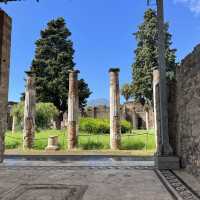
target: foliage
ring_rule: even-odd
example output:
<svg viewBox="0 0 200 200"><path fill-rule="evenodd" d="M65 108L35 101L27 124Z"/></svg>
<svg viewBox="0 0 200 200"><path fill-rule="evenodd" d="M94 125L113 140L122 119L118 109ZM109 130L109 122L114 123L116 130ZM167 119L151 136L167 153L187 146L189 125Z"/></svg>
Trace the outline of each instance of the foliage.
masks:
<svg viewBox="0 0 200 200"><path fill-rule="evenodd" d="M46 128L50 128L51 123L50 125L52 119L56 117L58 115L58 111L56 107L51 103L37 103L36 106L36 127L39 128L43 129ZM13 106L13 108L11 112L11 115L16 117L16 125L20 128L23 123L24 113L24 102L21 102Z"/></svg>
<svg viewBox="0 0 200 200"><path fill-rule="evenodd" d="M125 99L127 102L129 100L132 94L132 86L128 84L124 84L121 89L121 94Z"/></svg>
<svg viewBox="0 0 200 200"><path fill-rule="evenodd" d="M101 134L109 133L110 131L110 121L107 119L103 119L85 118L81 118L80 121L80 130L84 132L90 133ZM122 120L121 123L121 131L122 133L126 133L131 131L131 125L128 121Z"/></svg>
<svg viewBox="0 0 200 200"><path fill-rule="evenodd" d="M12 107L11 114L12 117L15 117L16 121L17 130L19 128L21 128L23 120L24 114L24 102L19 102L21 103L16 104Z"/></svg>
<svg viewBox="0 0 200 200"><path fill-rule="evenodd" d="M154 132L153 130L149 131L143 130L137 130L132 134L123 134L122 137L122 142L121 149L124 150L155 150L155 139ZM101 149L108 150L110 147L110 135L108 134L91 134L89 135L85 133L81 132L78 137L78 149L91 150L103 150ZM58 135L60 149L63 150L67 149L67 134L66 130L42 130L41 132L37 132L35 135L34 149L37 150L43 150L47 147L48 139L49 136L53 136ZM21 132L17 132L14 134L10 133L12 132L7 132L5 136L5 141L6 149L22 149L22 145L23 135Z"/></svg>
<svg viewBox="0 0 200 200"><path fill-rule="evenodd" d="M36 126L43 129L46 128L50 128L51 124L51 120L58 116L59 113L56 107L51 103L40 103L36 104Z"/></svg>
<svg viewBox="0 0 200 200"><path fill-rule="evenodd" d="M62 115L67 109L68 89L69 85L68 82L69 70L74 69L75 64L73 61L74 50L72 41L70 39L71 33L66 26L64 18L57 18L56 20L52 20L48 23L46 28L41 31L41 38L36 41L35 57L32 62L31 71L35 74L36 90L36 94L37 102L50 102L54 104L60 112L60 118ZM81 108L85 106L87 99L91 93L87 85L82 78L79 82L79 91L80 97L79 102Z"/></svg>
<svg viewBox="0 0 200 200"><path fill-rule="evenodd" d="M148 8L144 15L144 22L139 26L139 30L134 34L136 38L137 42L137 48L135 51L135 61L132 67L133 84L134 98L138 101L142 98L151 102L152 102L152 98L153 88L152 84L153 78L152 74L153 70L158 67L158 44L157 46L158 38L157 18L156 11ZM169 24L165 23L165 44L166 54L165 54L167 70L167 76L169 80L173 79L175 78L176 60L176 54L175 56L176 49L171 49L172 41L172 35L168 32Z"/></svg>

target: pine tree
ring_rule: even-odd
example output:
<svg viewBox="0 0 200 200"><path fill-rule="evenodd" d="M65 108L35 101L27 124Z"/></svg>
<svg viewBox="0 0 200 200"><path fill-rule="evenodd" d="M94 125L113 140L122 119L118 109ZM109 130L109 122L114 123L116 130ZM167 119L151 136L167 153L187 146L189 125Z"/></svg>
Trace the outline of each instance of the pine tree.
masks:
<svg viewBox="0 0 200 200"><path fill-rule="evenodd" d="M35 74L36 80L36 94L37 102L50 102L54 104L60 112L60 116L58 121L62 120L63 113L67 110L68 88L69 87L68 82L69 70L74 69L75 64L73 61L73 53L74 55L73 44L70 38L71 34L67 27L63 18L58 18L58 19L50 21L47 25L46 29L41 31L41 38L36 41L36 45L35 56L32 62L31 71ZM87 99L91 93L87 85L82 78L79 84L79 93L81 98L79 100L80 104L80 108L84 107L87 101ZM60 125L59 121L58 128Z"/></svg>
<svg viewBox="0 0 200 200"><path fill-rule="evenodd" d="M143 101L141 102L147 101L152 103L152 99L153 89L152 83L153 79L152 75L153 69L158 68L158 46L157 44L158 36L157 19L156 10L148 9L144 15L144 22L139 26L139 30L134 34L136 38L137 42L137 48L135 51L135 61L132 67L133 71L132 72L133 80L134 96L137 101ZM176 62L176 49L171 49L172 41L172 35L168 32L169 26L168 22L165 25L165 40L166 54L167 76L168 80L172 80L175 78Z"/></svg>

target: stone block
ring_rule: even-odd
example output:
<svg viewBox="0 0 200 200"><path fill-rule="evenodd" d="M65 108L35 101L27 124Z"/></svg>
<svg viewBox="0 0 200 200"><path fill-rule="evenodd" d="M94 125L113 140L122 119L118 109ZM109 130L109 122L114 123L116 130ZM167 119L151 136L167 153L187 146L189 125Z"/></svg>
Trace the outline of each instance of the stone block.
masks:
<svg viewBox="0 0 200 200"><path fill-rule="evenodd" d="M46 147L46 151L54 151L59 150L58 141L58 136L50 136L48 139L48 146Z"/></svg>
<svg viewBox="0 0 200 200"><path fill-rule="evenodd" d="M157 168L161 170L168 169L175 170L180 169L180 161L178 157L174 156L156 156L155 159L155 164Z"/></svg>

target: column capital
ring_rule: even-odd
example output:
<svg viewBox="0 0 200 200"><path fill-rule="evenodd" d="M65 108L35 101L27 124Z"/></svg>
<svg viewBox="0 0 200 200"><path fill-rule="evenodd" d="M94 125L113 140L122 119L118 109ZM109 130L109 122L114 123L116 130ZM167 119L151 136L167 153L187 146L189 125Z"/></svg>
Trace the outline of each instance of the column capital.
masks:
<svg viewBox="0 0 200 200"><path fill-rule="evenodd" d="M115 72L120 72L120 68L110 68L109 71L109 73L113 72L117 73Z"/></svg>
<svg viewBox="0 0 200 200"><path fill-rule="evenodd" d="M35 73L31 71L25 71L25 74L29 77L34 77L35 75Z"/></svg>
<svg viewBox="0 0 200 200"><path fill-rule="evenodd" d="M68 70L69 73L76 73L77 74L81 72L78 70Z"/></svg>

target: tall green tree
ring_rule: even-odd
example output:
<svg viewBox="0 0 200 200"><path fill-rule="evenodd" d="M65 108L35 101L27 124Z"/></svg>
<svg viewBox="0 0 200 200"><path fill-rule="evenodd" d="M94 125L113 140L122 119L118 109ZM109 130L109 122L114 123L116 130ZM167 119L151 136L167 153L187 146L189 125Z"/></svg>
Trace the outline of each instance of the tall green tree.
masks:
<svg viewBox="0 0 200 200"><path fill-rule="evenodd" d="M144 20L142 24L138 27L138 31L134 35L137 41L137 47L135 51L135 61L132 67L132 76L133 80L134 96L137 101L141 101L143 103L148 102L152 102L153 87L152 83L153 79L153 69L158 68L158 47L157 43L158 39L158 33L157 18L156 11L152 9L148 9L144 15ZM168 32L169 26L168 22L165 25L165 40L166 56L165 54L167 69L167 77L169 81L175 78L175 72L177 63L176 62L176 49L171 48L172 42L172 35Z"/></svg>
<svg viewBox="0 0 200 200"><path fill-rule="evenodd" d="M67 27L63 18L58 18L50 21L45 29L41 31L41 38L36 41L36 45L35 56L32 62L31 68L30 70L35 74L36 90L36 94L37 102L51 102L56 106L60 113L57 124L59 129L63 113L67 110L68 88L68 80L69 70L74 69L75 64L73 61L73 57L74 53L73 44L70 38L71 33ZM87 85L83 79L81 79L79 85L80 85L79 90L80 97L79 101L80 105L80 109L84 107L87 101L87 99L91 93Z"/></svg>

